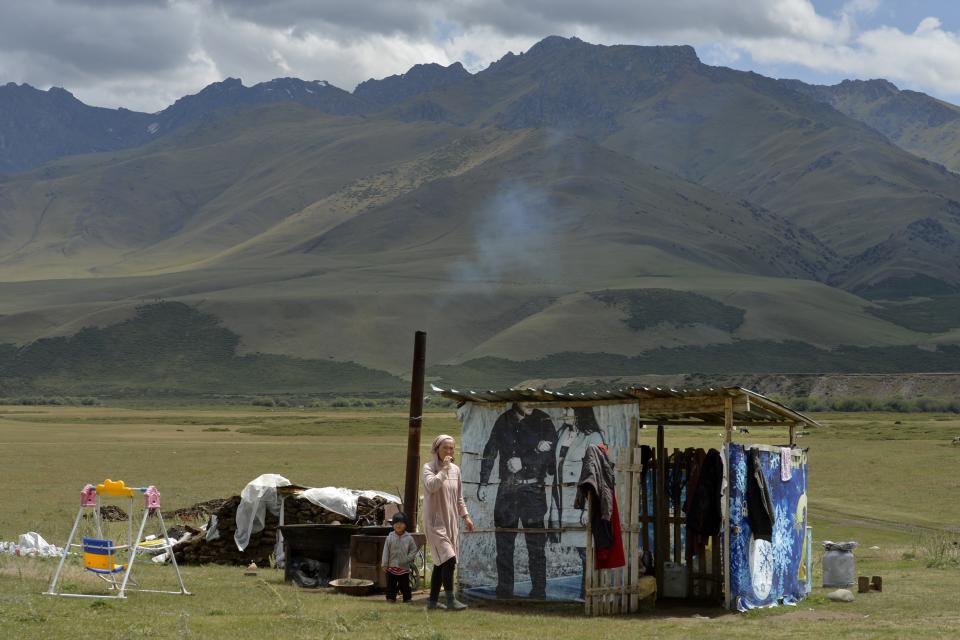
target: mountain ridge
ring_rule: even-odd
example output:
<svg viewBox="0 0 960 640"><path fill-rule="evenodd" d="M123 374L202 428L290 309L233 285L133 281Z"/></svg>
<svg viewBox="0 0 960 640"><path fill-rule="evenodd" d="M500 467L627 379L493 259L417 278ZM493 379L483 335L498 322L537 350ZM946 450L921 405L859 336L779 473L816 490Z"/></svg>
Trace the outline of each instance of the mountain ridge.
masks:
<svg viewBox="0 0 960 640"><path fill-rule="evenodd" d="M620 367L640 366L681 352L721 357L740 347L790 361L843 362L831 349L891 349L890 354L936 353L960 342L952 301L960 287L960 176L900 148L874 128L778 80L701 63L691 47L600 46L556 36L472 75L457 66L424 65L349 93L319 82L281 79L248 87L231 78L170 106L165 116L150 115L159 135L139 146L59 159L0 180L0 342L23 344L121 320L146 301L160 299L191 305L216 316L240 338L237 354L271 353L348 362L400 374L408 367L408 344L395 338L416 327L429 331L434 361L451 366L490 358L532 363L557 353L616 356Z"/></svg>
<svg viewBox="0 0 960 640"><path fill-rule="evenodd" d="M814 85L795 80L780 80L783 84L791 89L820 101L872 127L906 150L932 161L942 164L953 171L960 171L960 107L919 92L901 89L885 79L846 80L834 85Z"/></svg>
<svg viewBox="0 0 960 640"><path fill-rule="evenodd" d="M372 111L373 107L325 81L305 81L295 78L278 78L246 87L235 77L205 86L199 93L182 97L163 110L151 114L132 111L124 108L114 109L88 106L75 98L69 91L56 87L43 91L26 84L9 83L0 87L0 174L27 171L52 160L73 155L127 149L137 147L209 117L279 102L295 102L307 105L321 112L342 115L358 115Z"/></svg>
<svg viewBox="0 0 960 640"><path fill-rule="evenodd" d="M68 139L52 149L30 153L12 137L10 127L0 131L0 173L16 173L66 155L134 147L222 110L253 107L283 101L302 103L329 114L358 115L392 109L404 119L456 120L456 111L446 111L423 95L480 78L521 71L524 65L539 64L545 59L574 54L605 58L605 65L623 64L622 69L629 72L634 64L650 71L670 74L699 67L721 73L733 70L703 65L693 48L688 45L639 46L633 45L593 45L576 38L548 36L521 54L508 53L479 72L471 74L457 61L445 67L436 63L416 64L403 74L360 82L351 93L321 80L306 81L295 78L276 78L247 87L237 77L215 82L153 114L84 105L67 90L55 86L45 92L24 84L9 83L0 87L0 114L23 130L37 125L9 107L14 100L32 99L36 106L54 107L69 102L70 110L59 113L59 118L97 119L95 138L78 141ZM845 80L833 86L807 84L801 81L784 79L773 81L870 126L910 152L941 163L954 170L960 166L960 108L916 91L900 90L887 80ZM918 140L918 132L906 130L901 118L891 122L890 111L907 110L905 103L913 104L913 111L927 115L926 128L948 128L947 140L932 150L933 143ZM509 112L497 114L487 123L511 127L545 124L543 114L530 118L538 105L529 99ZM843 97L867 93L871 102L882 102L872 111L861 104L853 105ZM757 73L735 71L769 81ZM94 132L73 132L89 139ZM39 97L47 96L49 105L40 105ZM413 98L413 103L401 108L400 104ZM15 90L24 95L13 96Z"/></svg>

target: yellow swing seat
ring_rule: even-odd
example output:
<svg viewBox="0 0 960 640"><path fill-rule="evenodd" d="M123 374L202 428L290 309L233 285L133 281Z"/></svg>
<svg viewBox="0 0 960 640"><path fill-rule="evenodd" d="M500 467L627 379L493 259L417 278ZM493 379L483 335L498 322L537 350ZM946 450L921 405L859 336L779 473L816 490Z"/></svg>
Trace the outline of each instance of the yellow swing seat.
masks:
<svg viewBox="0 0 960 640"><path fill-rule="evenodd" d="M114 546L113 541L94 538L84 538L82 540L84 566L86 570L98 574L114 574L126 570L127 564L115 564L114 559L114 552L118 547Z"/></svg>

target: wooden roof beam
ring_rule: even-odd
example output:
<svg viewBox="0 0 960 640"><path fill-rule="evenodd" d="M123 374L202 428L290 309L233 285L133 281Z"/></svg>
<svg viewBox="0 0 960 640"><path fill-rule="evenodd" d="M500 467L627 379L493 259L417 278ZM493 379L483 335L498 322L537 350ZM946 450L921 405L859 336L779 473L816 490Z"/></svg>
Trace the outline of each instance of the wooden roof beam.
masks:
<svg viewBox="0 0 960 640"><path fill-rule="evenodd" d="M667 416L671 415L684 416L703 413L724 415L726 407L725 397L720 396L712 397L684 397L652 398L638 398L639 412L644 415ZM749 399L745 396L733 398L733 408L735 412L749 413L751 409Z"/></svg>
<svg viewBox="0 0 960 640"><path fill-rule="evenodd" d="M776 415L787 421L792 421L812 427L820 427L819 423L798 412L792 410L772 400L751 392L750 396L755 404Z"/></svg>

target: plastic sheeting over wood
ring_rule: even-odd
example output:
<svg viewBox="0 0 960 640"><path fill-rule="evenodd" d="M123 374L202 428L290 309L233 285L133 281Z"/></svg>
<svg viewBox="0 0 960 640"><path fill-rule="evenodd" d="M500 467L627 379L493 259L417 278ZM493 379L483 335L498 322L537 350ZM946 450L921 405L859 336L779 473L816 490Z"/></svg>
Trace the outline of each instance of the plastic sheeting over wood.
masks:
<svg viewBox="0 0 960 640"><path fill-rule="evenodd" d="M233 539L241 552L247 547L252 533L262 531L265 525L267 510L274 515L279 515L283 499L278 495L277 488L291 485L290 481L284 477L277 474L263 474L247 484L241 493L241 500L236 512L236 531Z"/></svg>
<svg viewBox="0 0 960 640"><path fill-rule="evenodd" d="M382 524L390 504L398 505L401 499L393 494L374 490L361 490L337 487L311 488L293 484L285 477L275 474L263 474L247 484L242 493L228 498L211 500L180 510L194 519L200 508L213 504L220 505L209 512L209 520L205 527L190 529L189 534L179 541L174 550L178 562L186 564L218 563L244 565L254 562L263 567L272 555L277 563L282 563L283 543L278 524L339 524L357 527Z"/></svg>

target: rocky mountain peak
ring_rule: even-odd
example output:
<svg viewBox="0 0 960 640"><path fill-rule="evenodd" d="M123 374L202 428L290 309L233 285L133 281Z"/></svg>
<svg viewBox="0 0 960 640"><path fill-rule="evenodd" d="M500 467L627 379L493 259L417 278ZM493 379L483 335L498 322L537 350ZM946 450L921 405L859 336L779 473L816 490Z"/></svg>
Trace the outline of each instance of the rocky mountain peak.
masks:
<svg viewBox="0 0 960 640"><path fill-rule="evenodd" d="M513 88L503 94L512 94L509 102L499 106L492 122L506 128L519 128L549 126L567 129L585 129L609 132L617 127L616 117L634 107L637 101L647 98L689 73L696 73L704 68L692 46L675 46L593 45L577 39L552 36L536 44L525 54L506 56L477 75L478 79L491 83L504 82ZM525 84L529 89L521 94L515 88Z"/></svg>
<svg viewBox="0 0 960 640"><path fill-rule="evenodd" d="M268 102L281 101L287 99L296 101L309 100L325 92L341 92L343 91L322 80L307 81L293 77L282 77L259 83L251 87L248 92L257 99Z"/></svg>
<svg viewBox="0 0 960 640"><path fill-rule="evenodd" d="M49 89L48 92L51 95L64 97L68 97L75 100L74 94L64 88L54 86Z"/></svg>
<svg viewBox="0 0 960 640"><path fill-rule="evenodd" d="M651 46L633 45L616 45L610 46L587 43L575 37L565 38L558 36L549 36L534 45L525 53L519 56L509 53L491 67L507 67L521 59L531 63L548 64L561 61L565 64L571 61L581 61L602 66L611 66L616 69L661 71L669 69L688 69L699 65L700 61L694 48L688 45Z"/></svg>
<svg viewBox="0 0 960 640"><path fill-rule="evenodd" d="M837 93L856 93L869 100L876 100L888 97L897 94L900 90L892 83L884 79L872 79L868 80L845 80L834 87Z"/></svg>
<svg viewBox="0 0 960 640"><path fill-rule="evenodd" d="M395 75L379 80L371 79L361 83L355 88L353 95L368 102L382 106L393 104L413 96L453 85L472 77L459 61L446 67L436 63L419 64L412 67L404 74Z"/></svg>
<svg viewBox="0 0 960 640"><path fill-rule="evenodd" d="M568 51L576 48L579 46L592 46L585 43L577 37L566 38L561 36L553 35L546 37L532 46L528 51L527 55L549 54L561 51Z"/></svg>
<svg viewBox="0 0 960 640"><path fill-rule="evenodd" d="M219 82L215 82L208 85L195 95L223 93L228 92L236 92L245 89L241 78L233 78L231 77ZM180 99L188 99L193 96L186 96Z"/></svg>
<svg viewBox="0 0 960 640"><path fill-rule="evenodd" d="M0 87L0 91L7 96L18 96L39 99L51 98L61 102L66 101L79 102L71 92L61 87L52 87L46 91L38 89L27 83L18 84L14 82L8 82Z"/></svg>
<svg viewBox="0 0 960 640"><path fill-rule="evenodd" d="M445 67L436 63L417 64L412 67L403 77L409 80L427 80L441 78L456 78L461 79L471 76L460 62L455 62Z"/></svg>

